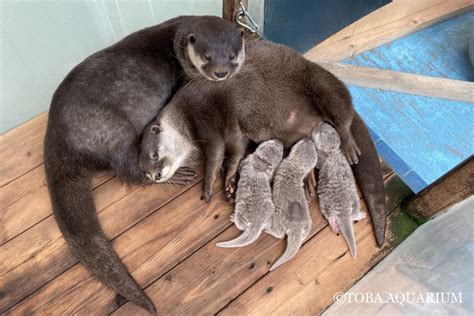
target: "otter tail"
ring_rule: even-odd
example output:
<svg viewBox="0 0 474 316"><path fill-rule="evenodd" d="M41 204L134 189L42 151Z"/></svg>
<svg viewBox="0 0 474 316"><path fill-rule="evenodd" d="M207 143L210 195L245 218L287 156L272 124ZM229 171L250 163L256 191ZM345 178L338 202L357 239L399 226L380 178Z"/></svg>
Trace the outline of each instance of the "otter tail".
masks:
<svg viewBox="0 0 474 316"><path fill-rule="evenodd" d="M356 245L354 232L353 223L350 217L348 216L342 216L339 220L340 226L340 230L343 236L347 243L351 253L351 257L356 258Z"/></svg>
<svg viewBox="0 0 474 316"><path fill-rule="evenodd" d="M303 241L302 234L300 230L296 230L289 233L287 239L287 246L285 251L281 257L270 267L270 271L274 270L295 256L299 250L301 246Z"/></svg>
<svg viewBox="0 0 474 316"><path fill-rule="evenodd" d="M151 313L156 314L155 306L132 277L115 252L103 233L97 217L90 185L91 176L82 174L80 170L74 170L67 165L53 166L46 164L47 178L54 214L59 227L73 254L87 269L92 275L104 284L132 302L142 307Z"/></svg>
<svg viewBox="0 0 474 316"><path fill-rule="evenodd" d="M249 245L258 239L262 232L263 228L259 226L255 226L249 225L243 232L241 235L234 239L224 242L220 242L216 244L216 246L224 248L230 248L241 247Z"/></svg>
<svg viewBox="0 0 474 316"><path fill-rule="evenodd" d="M356 142L362 153L358 164L352 165L352 169L356 180L361 190L372 220L377 244L381 248L385 239L385 234L387 219L385 208L385 193L382 173L378 156L368 130L360 116L356 113L353 120L351 130Z"/></svg>

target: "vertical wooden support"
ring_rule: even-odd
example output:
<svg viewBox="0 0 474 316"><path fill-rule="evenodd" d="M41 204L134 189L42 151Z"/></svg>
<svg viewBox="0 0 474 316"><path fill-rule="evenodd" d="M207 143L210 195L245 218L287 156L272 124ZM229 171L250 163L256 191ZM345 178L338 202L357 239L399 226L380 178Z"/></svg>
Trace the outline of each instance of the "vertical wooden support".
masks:
<svg viewBox="0 0 474 316"><path fill-rule="evenodd" d="M234 22L234 17L235 13L239 8L239 3L241 0L228 0L223 0L223 9L222 16L223 18L228 20ZM248 0L242 0L242 1L243 4L245 8L248 8Z"/></svg>

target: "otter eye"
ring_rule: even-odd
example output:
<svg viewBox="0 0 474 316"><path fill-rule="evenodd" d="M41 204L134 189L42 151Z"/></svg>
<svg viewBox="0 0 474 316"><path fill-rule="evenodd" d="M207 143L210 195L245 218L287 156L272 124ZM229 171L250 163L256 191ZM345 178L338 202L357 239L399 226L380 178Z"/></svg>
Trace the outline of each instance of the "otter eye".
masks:
<svg viewBox="0 0 474 316"><path fill-rule="evenodd" d="M203 54L205 55L203 56L206 61L211 61L212 57L210 53L205 53L207 54Z"/></svg>
<svg viewBox="0 0 474 316"><path fill-rule="evenodd" d="M195 43L196 39L196 38L195 34L192 33L188 35L188 39L190 43Z"/></svg>
<svg viewBox="0 0 474 316"><path fill-rule="evenodd" d="M156 152L152 152L149 156L151 160L158 160L158 153Z"/></svg>
<svg viewBox="0 0 474 316"><path fill-rule="evenodd" d="M244 30L241 30L240 35L242 37L244 37L245 33Z"/></svg>
<svg viewBox="0 0 474 316"><path fill-rule="evenodd" d="M236 58L236 54L233 52L229 54L229 58L230 60L234 60Z"/></svg>
<svg viewBox="0 0 474 316"><path fill-rule="evenodd" d="M160 132L161 131L161 127L158 125L152 125L151 128L151 132L154 134L156 134Z"/></svg>

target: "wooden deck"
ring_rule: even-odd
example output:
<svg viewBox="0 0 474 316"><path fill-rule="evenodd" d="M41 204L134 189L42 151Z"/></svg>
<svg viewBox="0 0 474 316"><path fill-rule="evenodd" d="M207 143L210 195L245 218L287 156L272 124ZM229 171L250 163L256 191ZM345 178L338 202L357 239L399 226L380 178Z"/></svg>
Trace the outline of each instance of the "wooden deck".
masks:
<svg viewBox="0 0 474 316"><path fill-rule="evenodd" d="M229 239L239 233L229 220L232 207L225 201L221 191L209 205L200 200L202 177L185 187L158 185L139 187L124 184L111 174L98 175L92 182L100 222L107 236L131 273L156 304L159 313L167 315L198 314L318 314L332 303L334 294L347 289L416 228L416 224L402 209L399 203L412 193L392 171L384 168L389 217L388 240L383 249L377 249L369 220L365 219L355 225L358 251L357 260L352 259L342 237L333 235L321 215L314 200L311 204L313 223L311 235L295 258L270 274L267 268L282 254L285 243L265 234L253 245L237 249L223 249L215 246L216 242ZM130 315L146 312L127 302L118 301L116 295L89 275L70 253L52 215L45 179L43 163L43 141L47 118L45 113L0 137L1 166L0 171L0 314L99 314L114 313ZM336 34L335 39L323 42L321 51L313 50L307 57L323 56L348 45L351 51L368 49L402 33L395 34L389 30L398 25L412 28L411 19L428 10L431 15L444 5L438 0L431 0L422 9L419 3L410 12L401 0L390 4L391 8L403 8L403 13L389 14L383 7L378 13L397 24L383 23L384 37L375 45L372 29L357 23L350 27L350 36L343 32ZM373 28L380 28L380 21L369 15ZM461 7L470 1L452 0ZM359 37L359 44L351 42Z"/></svg>
<svg viewBox="0 0 474 316"><path fill-rule="evenodd" d="M209 205L201 201L201 176L192 184L182 187L155 185L144 187L129 186L108 173L94 178L93 185L99 217L106 234L113 242L114 247L129 269L157 305L159 312L169 314L202 313L221 313L320 312L331 303L333 294L348 288L389 251L401 236L394 238L389 229L389 242L382 251L376 248L370 223L365 219L356 225L358 259L352 259L342 238L332 234L313 200L311 207L313 226L311 235L296 258L276 271L268 273L269 266L283 251L285 243L266 234L252 246L233 250L217 248L214 243L234 237L238 232L229 221L231 207L219 193ZM70 253L55 223L48 195L42 161L42 145L47 116L43 114L1 137L1 152L4 157L2 166L0 250L0 314L6 311L13 315L36 313L41 314L95 314L144 312L129 303L118 302L114 293L92 278ZM409 192L399 190L404 187L393 173L386 169L385 176L390 200L388 209L393 210ZM389 216L399 222L401 214L396 210Z"/></svg>

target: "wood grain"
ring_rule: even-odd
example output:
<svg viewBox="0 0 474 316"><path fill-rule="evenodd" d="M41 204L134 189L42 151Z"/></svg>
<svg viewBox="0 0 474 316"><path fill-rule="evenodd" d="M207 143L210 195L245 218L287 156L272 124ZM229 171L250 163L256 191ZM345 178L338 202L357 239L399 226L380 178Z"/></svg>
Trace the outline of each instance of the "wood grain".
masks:
<svg viewBox="0 0 474 316"><path fill-rule="evenodd" d="M238 230L232 226L227 230L151 285L146 290L147 294L157 302L163 302L162 306L158 308L159 312L166 315L207 314L213 314L224 307L268 272L269 267L283 252L285 243L265 234L256 242L248 247L233 249L222 249L215 246L217 242L230 239L238 234ZM321 239L318 233L326 224L319 212L318 203L314 201L310 206L313 222L311 235L315 239ZM334 235L332 239L323 241L328 249L337 249L342 252L347 252L347 247L343 239ZM371 249L372 253L380 251L376 246L371 227L370 220L366 219L363 224L355 225L366 225L365 238L370 241ZM143 313L137 306L127 303L115 313L122 315L133 315ZM308 268L312 266L299 255L291 261L297 261ZM292 274L299 274L298 269L291 269ZM396 176L387 178L387 182ZM361 206L365 210L365 203ZM241 313L234 310L234 314ZM399 203L403 197L399 197ZM278 270L269 274L277 273Z"/></svg>
<svg viewBox="0 0 474 316"><path fill-rule="evenodd" d="M328 226L306 243L299 252L297 259L266 275L221 311L218 315L318 315L329 305L333 302L333 296L338 292L343 292L349 288L374 265L389 252L390 248L387 244L383 250L377 249L369 220L362 220L355 225L358 255L356 259L352 259L342 238L333 234Z"/></svg>
<svg viewBox="0 0 474 316"><path fill-rule="evenodd" d="M366 31L371 29L375 29L383 25L405 17L426 9L440 4L447 0L424 0L420 1L406 0L393 0L392 2L374 11L358 20L334 34L317 45L319 47L323 47L329 45L344 39Z"/></svg>
<svg viewBox="0 0 474 316"><path fill-rule="evenodd" d="M469 11L474 8L474 2L471 0L449 0L434 6L390 22L375 28L371 28L364 32L359 33L355 35L346 37L339 41L323 46L316 46L303 55L308 59L315 62L323 60L326 61L337 61L347 58L364 51L369 50L386 43L442 21Z"/></svg>
<svg viewBox="0 0 474 316"><path fill-rule="evenodd" d="M474 103L474 83L465 81L442 78L438 78L407 73L366 67L330 62L317 62L323 67L335 75L347 84L361 87L385 90L444 99L463 102Z"/></svg>
<svg viewBox="0 0 474 316"><path fill-rule="evenodd" d="M6 258L0 261L0 282L6 289L0 299L0 312L14 305L70 268L77 262L70 253L53 217L50 216L22 234L17 236L0 247L0 258ZM98 216L106 236L110 239L114 238L181 194L199 181L200 176L192 184L181 187L169 187L165 185L153 185L145 187L134 187L126 184L115 178L101 186L94 192Z"/></svg>
<svg viewBox="0 0 474 316"><path fill-rule="evenodd" d="M205 244L208 240L213 238L231 224L228 220L232 207L225 201L223 192L218 194L209 205L199 198L201 194L201 185L197 184L178 198L152 214L114 240L113 245L117 252L138 282L143 285L149 284ZM14 315L22 315L26 313L52 314L105 314L116 308L115 294L89 275L82 265L75 266L20 303L10 311Z"/></svg>
<svg viewBox="0 0 474 316"><path fill-rule="evenodd" d="M453 204L457 203L474 194L474 159L472 155L469 159L412 198L404 203L403 207L405 208L411 213L420 218L428 219L433 218Z"/></svg>
<svg viewBox="0 0 474 316"><path fill-rule="evenodd" d="M41 165L4 186L0 188L0 212L1 216L0 227L0 246L11 239L48 217L52 215L52 210L44 172L44 164ZM107 173L99 174L92 181L92 188L95 188L109 180L114 176L108 171Z"/></svg>
<svg viewBox="0 0 474 316"><path fill-rule="evenodd" d="M0 136L0 161L3 161L0 165L0 187L4 186L10 182L40 165L43 161L43 145L47 122L48 113L45 112L14 129Z"/></svg>

